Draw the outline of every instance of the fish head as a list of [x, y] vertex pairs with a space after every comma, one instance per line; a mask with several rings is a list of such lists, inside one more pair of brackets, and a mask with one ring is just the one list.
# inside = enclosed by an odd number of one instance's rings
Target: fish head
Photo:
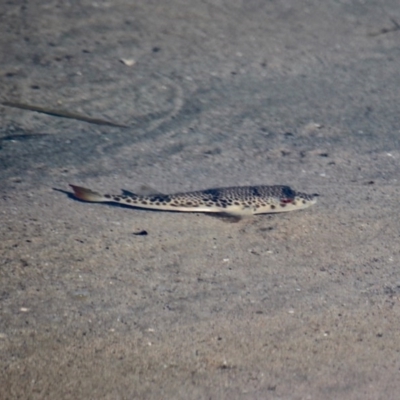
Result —
[[318, 194], [308, 194], [291, 190], [291, 193], [282, 191], [279, 196], [273, 197], [269, 199], [267, 211], [269, 213], [278, 213], [298, 210], [306, 208], [316, 203]]

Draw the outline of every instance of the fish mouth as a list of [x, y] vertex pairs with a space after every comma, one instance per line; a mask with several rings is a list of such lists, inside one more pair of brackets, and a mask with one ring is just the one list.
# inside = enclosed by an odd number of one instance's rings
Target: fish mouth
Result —
[[293, 200], [297, 203], [299, 203], [303, 205], [303, 207], [306, 207], [317, 202], [317, 197], [320, 195], [315, 193], [313, 194], [309, 194], [301, 192], [297, 192]]

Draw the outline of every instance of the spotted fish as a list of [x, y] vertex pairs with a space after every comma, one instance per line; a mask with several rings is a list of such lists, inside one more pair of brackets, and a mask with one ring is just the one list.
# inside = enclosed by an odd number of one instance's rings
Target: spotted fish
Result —
[[170, 194], [157, 193], [146, 195], [139, 195], [132, 193], [120, 195], [102, 194], [80, 186], [70, 185], [74, 192], [75, 197], [80, 200], [90, 202], [106, 202], [117, 203], [138, 208], [167, 211], [217, 213], [222, 215], [239, 217], [247, 215], [287, 212], [306, 208], [316, 203], [317, 194], [311, 195], [295, 191], [288, 186], [277, 185], [273, 186], [249, 186], [218, 188], [189, 192]]

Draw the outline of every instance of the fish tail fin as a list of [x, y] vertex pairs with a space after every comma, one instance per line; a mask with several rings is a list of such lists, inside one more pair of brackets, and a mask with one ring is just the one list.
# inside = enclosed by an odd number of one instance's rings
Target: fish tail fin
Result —
[[69, 186], [73, 189], [74, 193], [74, 196], [78, 199], [82, 201], [89, 202], [105, 202], [109, 201], [109, 200], [99, 193], [83, 187], [77, 186], [70, 184]]

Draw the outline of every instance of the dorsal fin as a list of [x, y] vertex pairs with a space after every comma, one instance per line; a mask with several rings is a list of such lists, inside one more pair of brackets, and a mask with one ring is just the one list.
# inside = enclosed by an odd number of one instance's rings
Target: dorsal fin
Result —
[[141, 184], [135, 192], [133, 192], [123, 189], [122, 192], [123, 194], [128, 196], [137, 195], [144, 196], [159, 195], [163, 195], [165, 194], [158, 191], [149, 185]]

